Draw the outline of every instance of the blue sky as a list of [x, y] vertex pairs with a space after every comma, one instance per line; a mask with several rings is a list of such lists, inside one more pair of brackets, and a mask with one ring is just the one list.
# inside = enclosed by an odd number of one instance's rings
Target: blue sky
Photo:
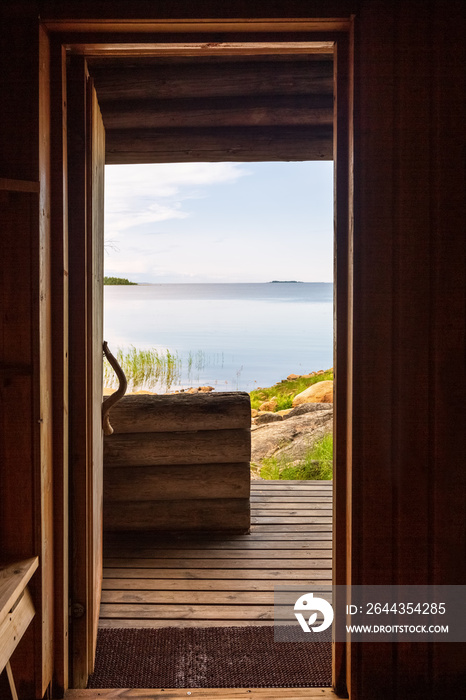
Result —
[[333, 278], [333, 162], [291, 163], [190, 163], [106, 166], [105, 236], [106, 240], [105, 274], [129, 278], [136, 282], [265, 282], [275, 279], [293, 279], [309, 282], [331, 282]]

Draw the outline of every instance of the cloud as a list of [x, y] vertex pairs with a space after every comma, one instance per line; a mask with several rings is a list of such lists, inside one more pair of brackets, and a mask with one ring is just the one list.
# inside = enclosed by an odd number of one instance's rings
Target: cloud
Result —
[[233, 182], [250, 173], [243, 167], [234, 163], [175, 163], [169, 164], [126, 165], [107, 166], [105, 171], [106, 187], [105, 210], [105, 224], [106, 236], [112, 238], [120, 232], [143, 225], [173, 219], [183, 219], [189, 217], [189, 211], [183, 210], [183, 203], [188, 200], [207, 196], [205, 188], [218, 184]]

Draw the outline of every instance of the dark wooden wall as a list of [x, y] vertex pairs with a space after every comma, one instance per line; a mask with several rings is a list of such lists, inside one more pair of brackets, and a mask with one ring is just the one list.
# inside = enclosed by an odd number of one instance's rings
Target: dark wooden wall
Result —
[[[465, 313], [466, 309], [465, 162], [465, 4], [461, 2], [391, 2], [361, 2], [355, 26], [354, 299], [354, 367], [352, 495], [352, 583], [466, 584], [466, 410]], [[353, 645], [353, 689], [357, 698], [450, 698], [466, 679], [465, 644]]]
[[0, 278], [1, 309], [0, 324], [0, 557], [12, 561], [39, 555], [40, 567], [32, 579], [31, 588], [37, 614], [13, 657], [12, 665], [19, 692], [23, 697], [42, 696], [52, 677], [53, 617], [52, 426], [50, 255], [50, 189], [48, 41], [44, 31], [39, 29], [36, 8], [21, 2], [12, 7], [2, 4], [1, 33], [2, 68], [0, 72], [1, 105], [0, 112], [0, 206], [1, 218], [0, 255], [2, 270]]
[[[465, 320], [466, 278], [464, 106], [465, 71], [465, 6], [462, 0], [413, 1], [363, 0], [356, 2], [277, 2], [182, 3], [129, 2], [10, 2], [2, 3], [0, 140], [2, 308], [0, 324], [1, 402], [1, 553], [16, 558], [41, 554], [41, 571], [35, 575], [34, 600], [39, 611], [35, 626], [18, 651], [17, 666], [29, 684], [19, 686], [23, 694], [41, 696], [52, 675], [51, 610], [45, 598], [52, 595], [50, 545], [51, 512], [44, 499], [50, 487], [50, 350], [48, 342], [47, 272], [48, 246], [46, 200], [49, 193], [46, 163], [47, 116], [38, 109], [47, 103], [47, 79], [40, 80], [39, 65], [46, 65], [46, 41], [39, 45], [38, 15], [47, 16], [148, 16], [165, 12], [167, 16], [343, 17], [354, 11], [354, 335], [352, 449], [351, 545], [349, 579], [354, 583], [466, 583], [465, 443]], [[356, 700], [457, 697], [465, 683], [464, 645], [355, 645], [350, 649], [351, 697]]]

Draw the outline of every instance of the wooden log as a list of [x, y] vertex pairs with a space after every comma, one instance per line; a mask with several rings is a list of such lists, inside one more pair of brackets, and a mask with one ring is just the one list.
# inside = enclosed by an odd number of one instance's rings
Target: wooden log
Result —
[[104, 462], [106, 468], [125, 466], [144, 466], [178, 464], [195, 464], [248, 462], [250, 458], [250, 431], [245, 429], [221, 430], [190, 432], [171, 432], [128, 434], [112, 435], [105, 440], [104, 449]]
[[246, 392], [224, 392], [207, 394], [202, 393], [192, 394], [126, 396], [111, 410], [111, 423], [115, 433], [163, 432], [191, 430], [210, 430], [244, 428], [249, 428], [251, 424], [250, 399]]
[[106, 133], [106, 164], [125, 164], [168, 162], [225, 162], [329, 160], [333, 160], [333, 130], [331, 126], [296, 126], [292, 127], [239, 127], [151, 129], [122, 130], [118, 129], [108, 129]]
[[245, 61], [232, 63], [221, 63], [216, 56], [208, 63], [201, 63], [192, 58], [189, 63], [174, 65], [167, 65], [167, 59], [148, 65], [149, 59], [145, 59], [143, 65], [135, 60], [133, 66], [121, 65], [108, 67], [107, 63], [99, 65], [99, 58], [90, 59], [90, 69], [95, 81], [100, 103], [104, 113], [109, 101], [121, 101], [137, 99], [153, 99], [164, 100], [173, 98], [208, 97], [235, 97], [239, 96], [333, 94], [333, 64], [332, 60], [316, 61], [297, 60], [282, 62]]
[[181, 499], [226, 498], [248, 498], [250, 489], [250, 466], [248, 462], [238, 463], [184, 465], [165, 465], [153, 467], [121, 467], [104, 470], [104, 502], [113, 502]]
[[123, 507], [110, 503], [104, 503], [104, 531], [154, 531], [158, 530], [171, 531], [207, 531], [212, 530], [230, 532], [245, 532], [249, 530], [250, 520], [249, 501], [246, 497], [235, 499], [209, 499], [185, 501], [137, 501], [127, 502]]
[[279, 97], [248, 97], [199, 99], [143, 100], [114, 101], [103, 106], [102, 111], [106, 129], [146, 129], [200, 127], [214, 127], [283, 126], [299, 125], [304, 126], [324, 125], [331, 126], [333, 122], [333, 94], [327, 95], [306, 95]]

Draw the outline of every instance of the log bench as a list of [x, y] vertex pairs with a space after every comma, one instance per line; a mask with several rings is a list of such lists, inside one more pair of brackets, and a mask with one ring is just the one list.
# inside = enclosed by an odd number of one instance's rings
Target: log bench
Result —
[[243, 391], [206, 394], [142, 395], [124, 397], [111, 411], [110, 420], [114, 433], [104, 438], [104, 531], [213, 532], [246, 533], [250, 526], [250, 483], [251, 419], [249, 395]]
[[10, 662], [11, 657], [35, 614], [34, 606], [29, 592], [27, 588], [27, 584], [38, 566], [38, 556], [12, 564], [0, 565], [0, 673], [6, 672], [10, 690], [13, 700], [18, 700]]

